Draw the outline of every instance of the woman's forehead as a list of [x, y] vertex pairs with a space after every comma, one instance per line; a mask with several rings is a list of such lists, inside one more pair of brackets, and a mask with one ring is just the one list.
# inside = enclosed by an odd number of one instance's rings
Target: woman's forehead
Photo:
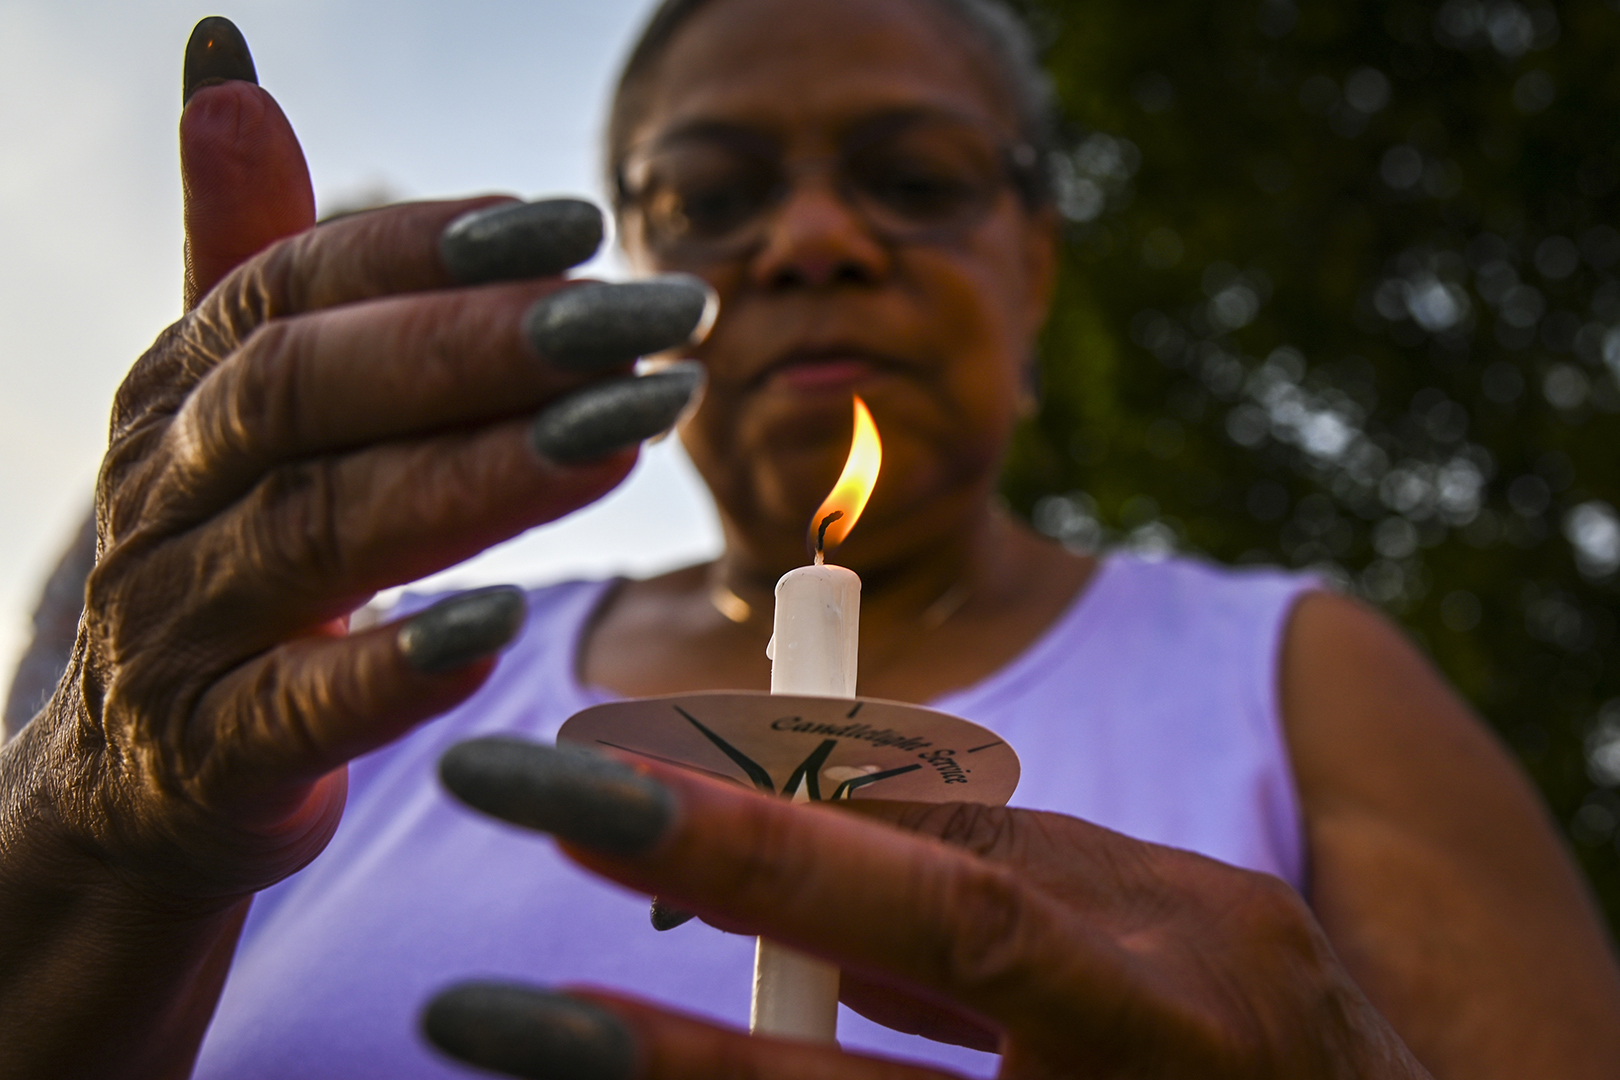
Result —
[[647, 84], [647, 105], [631, 141], [697, 122], [720, 121], [784, 132], [808, 125], [833, 131], [872, 114], [921, 108], [978, 117], [1016, 131], [1016, 112], [985, 48], [954, 18], [930, 0], [713, 0], [678, 31]]

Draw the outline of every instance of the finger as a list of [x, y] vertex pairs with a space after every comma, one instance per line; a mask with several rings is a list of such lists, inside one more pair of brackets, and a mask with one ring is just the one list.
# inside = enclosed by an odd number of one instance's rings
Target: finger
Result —
[[[242, 659], [354, 610], [381, 589], [420, 578], [597, 499], [627, 476], [639, 442], [674, 423], [701, 381], [697, 365], [675, 365], [657, 374], [594, 384], [547, 407], [532, 423], [517, 421], [418, 441], [382, 444], [348, 455], [312, 459], [277, 468], [235, 505], [195, 528], [168, 536], [164, 522], [136, 526], [103, 554], [88, 584], [92, 604], [115, 602], [126, 615], [107, 631], [124, 656], [140, 655], [163, 698], [162, 681], [216, 676]], [[190, 652], [154, 651], [153, 642], [192, 642]], [[172, 582], [188, 582], [182, 601], [176, 603]]]
[[[580, 766], [581, 754], [514, 740], [486, 739], [461, 744], [445, 755], [440, 774], [456, 796], [499, 817], [558, 835], [575, 861], [623, 885], [657, 895], [726, 929], [767, 936], [875, 979], [897, 981], [931, 998], [950, 1000], [1007, 1030], [1050, 1042], [1053, 1017], [1066, 1038], [1073, 1033], [1076, 1016], [1106, 1027], [1143, 1005], [1133, 958], [1011, 870], [926, 837], [908, 834], [823, 807], [797, 806], [650, 762], [616, 770], [625, 777], [603, 782], [597, 769]], [[624, 794], [636, 789], [643, 803], [658, 791], [672, 808], [655, 831], [644, 822], [635, 844], [603, 845], [594, 828], [638, 804]]]
[[298, 639], [261, 655], [216, 683], [201, 701], [181, 743], [185, 756], [200, 767], [174, 773], [190, 776], [198, 803], [224, 811], [238, 823], [276, 822], [306, 785], [362, 754], [393, 741], [410, 728], [459, 704], [487, 679], [495, 655], [519, 634], [526, 616], [526, 602], [521, 589], [499, 586], [454, 595], [401, 622], [346, 636], [315, 636]]
[[437, 236], [457, 217], [501, 200], [485, 198], [444, 203], [420, 203], [358, 215], [278, 241], [231, 272], [200, 300], [195, 309], [165, 331], [135, 365], [115, 396], [111, 428], [115, 460], [121, 443], [140, 434], [155, 420], [172, 416], [200, 381], [261, 325], [276, 317], [397, 292], [415, 292], [454, 284], [438, 253]]
[[[861, 1015], [889, 1029], [987, 1052], [994, 1052], [999, 1046], [999, 1033], [970, 1013], [949, 1007], [948, 1003], [926, 1000], [893, 983], [868, 979], [846, 971], [841, 978], [839, 1000]], [[649, 921], [654, 930], [664, 932], [675, 929], [696, 917], [693, 913], [677, 908], [654, 895], [650, 906]]]
[[[384, 444], [348, 455], [312, 459], [278, 468], [226, 511], [190, 531], [163, 538], [144, 526], [107, 550], [90, 578], [90, 599], [116, 596], [127, 615], [117, 626], [118, 647], [145, 654], [147, 641], [192, 641], [197, 651], [187, 656], [145, 655], [152, 678], [185, 677], [188, 665], [212, 675], [294, 634], [347, 614], [382, 588], [420, 579], [532, 527], [555, 519], [603, 495], [627, 475], [635, 454], [624, 450], [581, 465], [557, 465], [534, 453], [527, 421], [514, 421], [419, 441]], [[172, 593], [177, 580], [189, 583], [180, 603]]]
[[892, 980], [878, 980], [845, 970], [841, 975], [839, 1000], [860, 1015], [891, 1030], [923, 1037], [935, 1042], [957, 1045], [984, 1052], [995, 1053], [1001, 1048], [1001, 1032], [982, 1018], [937, 997], [925, 997]]
[[948, 1080], [956, 1075], [928, 1067], [843, 1052], [836, 1045], [816, 1044], [751, 1035], [615, 994], [594, 990], [570, 990], [569, 997], [604, 1010], [629, 1026], [643, 1063], [639, 1076], [645, 1080], [712, 1080], [716, 1077], [756, 1080]]
[[[577, 246], [591, 234], [578, 228], [579, 201], [557, 200], [522, 205], [497, 196], [447, 202], [406, 204], [345, 218], [279, 241], [230, 273], [187, 316], [166, 330], [135, 366], [115, 397], [112, 421], [114, 481], [122, 478], [117, 469], [120, 444], [176, 413], [198, 383], [259, 328], [274, 319], [400, 293], [412, 293], [458, 285], [443, 248], [461, 252], [451, 262], [522, 268], [542, 264], [564, 269], [594, 252]], [[556, 241], [513, 258], [514, 238], [532, 237], [537, 230]], [[496, 213], [498, 228], [454, 229], [467, 215]], [[566, 226], [553, 232], [536, 225], [555, 217]]]
[[562, 283], [506, 284], [414, 297], [393, 297], [278, 321], [257, 331], [241, 349], [207, 376], [185, 403], [165, 439], [171, 487], [184, 495], [194, 514], [206, 516], [275, 464], [367, 444], [534, 412], [545, 402], [605, 371], [627, 367], [636, 357], [686, 343], [700, 327], [712, 302], [712, 290], [690, 275], [672, 275], [647, 281], [578, 287], [558, 293]]
[[577, 199], [554, 199], [522, 204], [501, 195], [467, 199], [403, 204], [342, 218], [274, 245], [226, 278], [222, 304], [275, 317], [323, 309], [375, 297], [504, 279], [554, 276], [594, 255], [601, 238], [600, 211]]
[[914, 803], [873, 799], [838, 803], [839, 809], [904, 830], [933, 837], [985, 859], [1015, 867], [1025, 879], [1086, 910], [1089, 917], [1102, 920], [1122, 905], [1128, 907], [1157, 885], [1148, 862], [1151, 852], [1164, 850], [1080, 819], [1065, 815], [967, 803]]
[[227, 19], [215, 16], [199, 21], [187, 46], [184, 79], [185, 105], [179, 126], [186, 241], [185, 305], [188, 310], [231, 270], [277, 240], [309, 228], [315, 222], [315, 204], [308, 169], [296, 135], [275, 100], [259, 86], [251, 55], [239, 30]]
[[751, 1036], [614, 995], [589, 991], [561, 993], [488, 982], [460, 984], [438, 994], [423, 1013], [422, 1028], [428, 1040], [447, 1054], [477, 1067], [532, 1080], [768, 1080], [948, 1080], [952, 1075], [932, 1069], [841, 1052], [837, 1047]]
[[[868, 1019], [890, 1029], [927, 1038], [933, 1041], [958, 1045], [993, 1053], [999, 1046], [999, 1033], [970, 1013], [949, 1007], [948, 1003], [926, 1000], [893, 983], [867, 979], [846, 970], [841, 977], [839, 996], [841, 1002]], [[675, 907], [655, 896], [650, 905], [649, 919], [654, 930], [662, 932], [673, 930], [696, 917], [693, 913]]]

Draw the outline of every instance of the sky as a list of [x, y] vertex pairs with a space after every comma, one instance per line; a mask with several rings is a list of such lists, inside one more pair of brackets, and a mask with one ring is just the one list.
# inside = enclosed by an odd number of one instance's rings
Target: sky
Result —
[[[301, 138], [323, 211], [385, 188], [401, 198], [433, 198], [498, 190], [530, 197], [569, 192], [602, 200], [595, 151], [610, 82], [651, 0], [463, 0], [456, 4], [362, 0], [236, 0], [228, 7], [204, 7], [176, 0], [0, 0], [0, 690], [26, 640], [27, 619], [45, 575], [88, 505], [104, 443], [110, 399], [127, 368], [179, 312], [182, 258], [181, 208], [176, 139], [184, 45], [201, 17], [224, 14], [240, 26], [254, 55], [261, 84], [276, 96]], [[712, 555], [721, 543], [713, 507], [674, 439], [647, 452], [632, 479], [602, 502], [437, 576], [425, 587], [510, 581], [532, 583], [619, 572], [648, 573]], [[621, 275], [610, 254], [584, 269], [597, 277]]]

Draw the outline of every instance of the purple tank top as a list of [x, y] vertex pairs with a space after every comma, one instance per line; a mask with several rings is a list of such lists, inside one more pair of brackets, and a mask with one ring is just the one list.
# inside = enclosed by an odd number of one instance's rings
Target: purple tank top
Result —
[[[436, 783], [436, 760], [450, 744], [472, 736], [507, 731], [549, 741], [570, 714], [611, 697], [577, 682], [578, 635], [610, 583], [574, 582], [532, 592], [528, 626], [482, 690], [459, 709], [352, 765], [347, 811], [330, 847], [307, 868], [256, 898], [194, 1075], [201, 1080], [409, 1080], [468, 1076], [425, 1045], [416, 1031], [419, 1010], [436, 990], [461, 978], [490, 977], [545, 985], [595, 983], [746, 1028], [754, 942], [694, 922], [662, 935], [650, 929], [646, 899], [591, 877], [562, 859], [547, 839], [486, 819], [454, 803]], [[1180, 559], [1153, 562], [1115, 554], [1066, 612], [1020, 656], [984, 681], [929, 703], [995, 730], [1019, 751], [1024, 771], [1013, 805], [1072, 814], [1136, 837], [1191, 850], [1302, 885], [1305, 860], [1296, 794], [1277, 708], [1279, 649], [1290, 606], [1316, 579], [1266, 570], [1232, 570]], [[842, 1008], [839, 1039], [845, 1047], [937, 1063], [977, 1077], [994, 1075], [996, 1057], [887, 1031]]]

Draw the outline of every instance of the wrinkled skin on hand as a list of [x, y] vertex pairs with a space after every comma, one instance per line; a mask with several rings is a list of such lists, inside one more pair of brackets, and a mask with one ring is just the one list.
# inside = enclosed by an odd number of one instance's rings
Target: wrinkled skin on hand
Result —
[[872, 803], [857, 807], [869, 816], [964, 849], [978, 859], [962, 871], [947, 919], [956, 931], [945, 960], [954, 985], [1011, 984], [1041, 968], [1027, 1000], [994, 1013], [954, 1016], [934, 1010], [881, 980], [848, 979], [843, 996], [857, 1011], [945, 1040], [990, 1050], [1005, 1045], [1007, 1075], [1182, 1077], [1427, 1076], [1335, 959], [1330, 943], [1301, 897], [1281, 880], [1172, 848], [1145, 843], [1064, 815], [962, 804], [913, 805]]
[[[578, 203], [530, 204], [443, 248], [446, 226], [471, 211], [514, 203], [501, 197], [389, 207], [314, 227], [307, 172], [295, 135], [271, 97], [240, 80], [197, 91], [180, 122], [187, 205], [187, 314], [161, 335], [119, 388], [95, 500], [96, 554], [71, 662], [51, 701], [0, 753], [0, 1072], [9, 1077], [186, 1077], [212, 1014], [251, 895], [314, 859], [333, 833], [344, 805], [347, 762], [466, 699], [489, 675], [495, 653], [521, 626], [522, 596], [509, 589], [448, 599], [400, 626], [347, 631], [346, 617], [379, 590], [416, 579], [601, 497], [628, 474], [644, 431], [569, 431], [595, 458], [562, 466], [539, 455], [530, 434], [537, 412], [591, 382], [623, 399], [630, 356], [569, 373], [539, 354], [522, 321], [535, 302], [567, 286], [557, 272], [600, 240]], [[479, 272], [477, 287], [460, 287], [444, 263], [446, 249]], [[629, 396], [669, 398], [670, 387], [646, 379]], [[543, 222], [567, 219], [574, 230], [548, 241]]]
[[487, 675], [488, 663], [430, 677], [405, 664], [388, 628], [342, 637], [342, 619], [381, 588], [421, 576], [595, 498], [623, 477], [630, 455], [571, 470], [543, 464], [526, 445], [524, 418], [581, 379], [548, 369], [522, 339], [518, 324], [528, 303], [561, 285], [557, 280], [452, 291], [435, 246], [445, 223], [489, 200], [393, 208], [330, 224], [278, 244], [232, 273], [140, 359], [116, 396], [109, 449], [97, 486], [98, 560], [70, 673], [57, 699], [8, 756], [30, 771], [32, 794], [77, 847], [157, 899], [183, 904], [230, 903], [297, 870], [320, 850], [336, 825], [344, 797], [343, 763], [463, 699]]
[[[1304, 901], [1280, 879], [1130, 838], [1064, 815], [963, 804], [850, 803], [846, 809], [791, 805], [661, 765], [638, 762], [635, 769], [666, 784], [679, 806], [671, 832], [642, 857], [611, 857], [565, 842], [565, 851], [583, 866], [631, 888], [657, 895], [730, 932], [764, 935], [841, 965], [842, 1000], [871, 1019], [897, 1029], [1004, 1054], [1001, 1076], [1023, 1080], [1062, 1077], [1109, 1078], [1425, 1078], [1429, 1075], [1349, 978]], [[574, 991], [618, 1018], [632, 1033], [642, 1080], [728, 1076], [782, 1080], [938, 1078], [948, 1074], [844, 1053], [835, 1048], [753, 1038], [610, 993]]]

